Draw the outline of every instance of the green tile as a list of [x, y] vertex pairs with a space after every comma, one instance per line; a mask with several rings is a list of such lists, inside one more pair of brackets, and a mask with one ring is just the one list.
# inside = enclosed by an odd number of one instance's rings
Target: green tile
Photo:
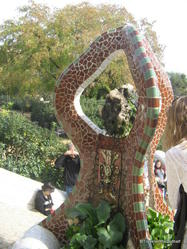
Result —
[[144, 212], [145, 210], [145, 203], [143, 202], [136, 202], [132, 205], [134, 205], [134, 211], [135, 213], [140, 212]]
[[135, 166], [133, 168], [133, 176], [142, 176], [143, 175], [143, 171], [144, 171], [143, 167], [139, 168]]
[[141, 66], [142, 66], [148, 63], [151, 63], [151, 61], [149, 57], [145, 57], [143, 58], [142, 58], [140, 62]]
[[152, 87], [146, 88], [146, 96], [149, 98], [159, 98], [160, 96], [160, 92], [158, 88], [159, 87], [153, 86]]
[[144, 188], [143, 183], [139, 184], [133, 184], [133, 194], [143, 194], [144, 192]]
[[151, 119], [155, 119], [158, 118], [160, 112], [160, 108], [148, 108], [147, 111], [147, 117]]
[[132, 43], [135, 44], [138, 42], [142, 41], [142, 39], [143, 39], [141, 35], [136, 35], [134, 38], [133, 36]]
[[146, 142], [147, 141], [141, 140], [140, 141], [139, 146], [144, 149], [147, 149], [148, 146], [150, 144]]
[[51, 215], [48, 215], [46, 219], [46, 222], [49, 223], [51, 221], [52, 217]]
[[129, 34], [133, 32], [134, 32], [135, 28], [132, 26], [128, 26], [127, 31]]
[[144, 157], [144, 155], [137, 151], [135, 155], [135, 159], [141, 162], [143, 161]]
[[152, 128], [148, 126], [147, 125], [144, 129], [144, 133], [150, 137], [152, 137], [155, 131], [155, 128]]
[[138, 231], [147, 230], [147, 220], [137, 220], [136, 222], [136, 226]]
[[148, 69], [144, 74], [144, 79], [147, 80], [153, 78], [157, 79], [156, 73], [155, 73], [154, 69]]
[[135, 50], [135, 55], [138, 56], [142, 53], [146, 52], [145, 48], [143, 47], [139, 47], [139, 48]]

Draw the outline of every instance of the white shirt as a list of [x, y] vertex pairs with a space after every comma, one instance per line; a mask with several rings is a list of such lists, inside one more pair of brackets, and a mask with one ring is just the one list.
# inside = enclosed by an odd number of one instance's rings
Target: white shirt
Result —
[[187, 192], [187, 141], [183, 141], [183, 142], [170, 149], [166, 152], [166, 166], [167, 182], [167, 186], [168, 196], [170, 204], [173, 209], [177, 209], [177, 205], [179, 196], [179, 188], [180, 184], [182, 184], [184, 188], [185, 192]]

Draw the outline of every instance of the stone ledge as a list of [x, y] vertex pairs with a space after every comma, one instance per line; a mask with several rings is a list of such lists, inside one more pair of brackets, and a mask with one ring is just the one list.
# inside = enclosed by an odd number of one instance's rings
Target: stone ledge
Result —
[[[43, 183], [33, 180], [1, 168], [0, 169], [0, 197], [1, 197], [0, 201], [7, 204], [12, 205], [16, 207], [25, 208], [30, 210], [34, 209], [34, 200], [36, 192], [40, 189], [43, 184]], [[58, 189], [54, 189], [56, 190], [52, 193], [53, 203], [54, 201], [54, 207], [52, 208], [56, 209], [63, 203], [66, 197], [66, 193]]]

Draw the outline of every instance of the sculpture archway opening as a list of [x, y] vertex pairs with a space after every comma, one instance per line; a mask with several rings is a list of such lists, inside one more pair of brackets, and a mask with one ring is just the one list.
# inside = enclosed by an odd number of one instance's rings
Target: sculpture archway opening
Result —
[[111, 136], [119, 137], [123, 137], [128, 136], [133, 126], [137, 109], [138, 100], [138, 96], [136, 92], [136, 88], [130, 71], [127, 65], [128, 65], [127, 59], [124, 51], [121, 49], [115, 52], [115, 56], [111, 59], [109, 64], [106, 67], [96, 78], [92, 78], [92, 82], [84, 89], [83, 93], [80, 98], [80, 103], [83, 111], [86, 116], [101, 129], [105, 130], [104, 133]]
[[[65, 215], [65, 209], [69, 208], [80, 202], [89, 202], [96, 203], [103, 197], [119, 206], [125, 216], [127, 217], [130, 229], [130, 235], [135, 248], [152, 248], [149, 238], [146, 215], [143, 176], [144, 157], [149, 147], [150, 148], [151, 161], [152, 159], [166, 122], [166, 117], [165, 113], [166, 109], [170, 104], [173, 98], [171, 85], [168, 78], [153, 53], [147, 41], [138, 32], [133, 26], [129, 25], [106, 32], [96, 39], [85, 52], [64, 71], [60, 77], [55, 92], [55, 102], [57, 119], [63, 124], [63, 128], [79, 151], [81, 159], [81, 166], [80, 175], [75, 188], [73, 192], [62, 206], [51, 216], [41, 223], [43, 226], [52, 231], [59, 240], [66, 243], [65, 232], [67, 225], [67, 221]], [[129, 66], [138, 94], [138, 106], [135, 121], [132, 129], [130, 133], [127, 137], [117, 138], [110, 136], [106, 136], [104, 132], [92, 123], [84, 114], [80, 106], [80, 97], [85, 88], [93, 81], [110, 62], [111, 58], [115, 55], [117, 50], [123, 50], [127, 57]], [[154, 187], [153, 201], [160, 212], [167, 213], [172, 217], [172, 213], [159, 197], [153, 176], [151, 183]], [[106, 179], [102, 178], [102, 166], [113, 165], [116, 170], [115, 177], [109, 179], [109, 185], [106, 184]], [[114, 198], [111, 200], [108, 196], [108, 188], [112, 193]], [[110, 189], [112, 185], [114, 189]]]

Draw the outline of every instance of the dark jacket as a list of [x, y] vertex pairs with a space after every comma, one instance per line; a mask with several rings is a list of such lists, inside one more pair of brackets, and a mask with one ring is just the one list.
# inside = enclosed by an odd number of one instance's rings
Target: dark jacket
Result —
[[51, 209], [53, 205], [53, 202], [50, 194], [48, 197], [48, 198], [44, 196], [43, 192], [41, 191], [43, 190], [39, 190], [36, 195], [35, 200], [35, 209], [44, 214], [44, 215], [48, 215], [50, 214], [50, 210], [45, 210], [48, 208], [50, 208]]
[[80, 159], [78, 155], [74, 155], [76, 156], [73, 158], [69, 155], [61, 155], [55, 162], [55, 168], [59, 168], [64, 167], [64, 184], [67, 186], [74, 186], [76, 182], [80, 169]]
[[181, 245], [184, 237], [185, 229], [187, 218], [187, 193], [185, 192], [183, 187], [182, 184], [181, 184], [179, 188], [179, 196], [180, 194], [179, 201], [177, 211], [174, 219], [175, 223], [174, 224], [175, 242], [177, 242], [178, 243], [173, 243], [171, 249], [181, 249]]

